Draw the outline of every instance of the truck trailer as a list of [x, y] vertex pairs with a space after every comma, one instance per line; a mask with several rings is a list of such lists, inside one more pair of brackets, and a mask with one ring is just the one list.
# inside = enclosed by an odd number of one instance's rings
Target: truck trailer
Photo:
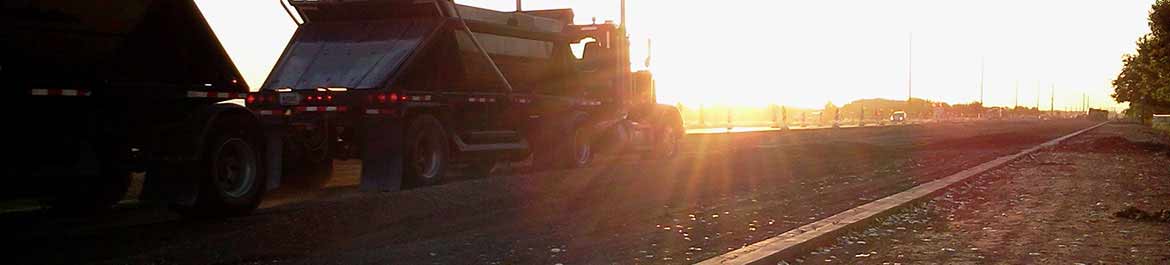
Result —
[[34, 0], [0, 2], [0, 53], [0, 77], [5, 81], [4, 95], [10, 102], [6, 133], [10, 152], [3, 168], [5, 180], [2, 199], [41, 198], [53, 209], [86, 212], [107, 209], [124, 198], [133, 173], [145, 172], [142, 200], [165, 202], [184, 215], [213, 216], [247, 214], [257, 206], [266, 189], [277, 186], [267, 180], [263, 162], [264, 138], [257, 117], [240, 104], [228, 104], [223, 101], [244, 98], [249, 89], [192, 0], [128, 0], [122, 1]]
[[[530, 160], [538, 170], [588, 167], [597, 153], [641, 153], [659, 158], [675, 156], [683, 131], [681, 116], [674, 106], [656, 104], [653, 76], [649, 71], [630, 71], [629, 40], [625, 27], [611, 22], [573, 25], [574, 12], [568, 9], [502, 12], [455, 4], [448, 0], [289, 0], [289, 16], [300, 25], [261, 89], [247, 97], [248, 106], [260, 116], [269, 145], [266, 153], [273, 169], [269, 176], [323, 183], [329, 178], [334, 159], [361, 159], [362, 190], [387, 191], [439, 183], [447, 171], [461, 164], [470, 175], [484, 176], [499, 162]], [[573, 53], [573, 46], [582, 47], [580, 56]]]

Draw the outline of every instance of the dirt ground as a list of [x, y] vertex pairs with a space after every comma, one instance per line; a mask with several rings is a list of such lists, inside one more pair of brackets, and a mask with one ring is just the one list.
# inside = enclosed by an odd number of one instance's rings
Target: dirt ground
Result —
[[[1170, 142], [1170, 136], [1138, 125], [1110, 124], [1069, 140], [1059, 146], [1048, 148], [954, 188], [925, 203], [880, 220], [878, 224], [839, 239], [837, 245], [824, 247], [790, 263], [909, 264], [1170, 264], [1170, 221], [1157, 213], [1170, 209]], [[1118, 216], [1131, 207], [1154, 216], [1136, 219]]]
[[[15, 264], [464, 264], [532, 264], [693, 263], [778, 234], [807, 223], [1092, 125], [1078, 120], [1040, 122], [955, 123], [897, 127], [700, 136], [687, 137], [682, 157], [671, 160], [639, 160], [628, 157], [610, 157], [587, 169], [466, 179], [443, 185], [391, 193], [359, 194], [344, 184], [298, 196], [281, 191], [253, 216], [223, 220], [182, 220], [156, 209], [129, 210], [125, 214], [85, 220], [62, 220], [33, 213], [15, 216], [0, 216], [0, 231], [19, 244], [4, 256]], [[337, 173], [354, 174], [354, 165], [342, 165]], [[354, 176], [339, 175], [337, 182], [353, 181]]]

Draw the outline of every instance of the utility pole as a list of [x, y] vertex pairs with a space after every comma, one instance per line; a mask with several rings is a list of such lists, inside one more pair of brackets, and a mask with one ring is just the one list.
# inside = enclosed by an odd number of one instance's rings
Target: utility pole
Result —
[[516, 9], [515, 9], [517, 13], [523, 12], [522, 11], [522, 0], [516, 0]]
[[983, 105], [984, 99], [984, 94], [985, 86], [984, 88], [985, 78], [985, 58], [981, 58], [980, 85], [980, 105]]
[[977, 116], [977, 118], [981, 118], [984, 111], [984, 85], [985, 61], [985, 57], [981, 57], [980, 85], [979, 87], [980, 91], [979, 106]]
[[1083, 111], [1087, 113], [1089, 110], [1089, 106], [1088, 101], [1087, 92], [1083, 92]]
[[1014, 109], [1018, 109], [1019, 107], [1018, 97], [1019, 95], [1019, 82], [1018, 79], [1015, 83], [1015, 98]]
[[908, 46], [908, 86], [907, 90], [908, 95], [907, 102], [907, 111], [909, 111], [911, 104], [912, 94], [912, 90], [913, 72], [912, 74], [913, 66], [913, 35], [912, 31], [909, 35]]
[[1050, 112], [1054, 112], [1054, 107], [1055, 89], [1055, 84], [1052, 84], [1050, 99]]

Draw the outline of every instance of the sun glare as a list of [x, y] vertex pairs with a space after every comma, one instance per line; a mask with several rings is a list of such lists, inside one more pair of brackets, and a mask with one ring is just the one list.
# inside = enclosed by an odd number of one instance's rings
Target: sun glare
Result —
[[[633, 69], [651, 69], [656, 75], [660, 102], [669, 103], [757, 106], [776, 104], [815, 108], [830, 102], [841, 104], [865, 98], [904, 99], [908, 96], [951, 103], [980, 101], [980, 82], [983, 86], [983, 101], [990, 106], [1009, 106], [1014, 103], [1017, 82], [1021, 101], [1032, 102], [1037, 98], [1046, 106], [1050, 90], [1055, 89], [1057, 108], [1078, 105], [1083, 93], [1098, 107], [1114, 107], [1107, 82], [1116, 76], [1122, 54], [1134, 52], [1133, 41], [1147, 31], [1145, 15], [1152, 0], [1093, 2], [1039, 1], [992, 1], [939, 3], [935, 1], [756, 1], [740, 0], [712, 2], [690, 1], [628, 0], [627, 8], [632, 47], [631, 62]], [[275, 1], [247, 1], [199, 0], [201, 8], [253, 88], [262, 82], [295, 27]], [[620, 0], [590, 1], [523, 1], [524, 9], [574, 8], [577, 24], [620, 20]], [[465, 0], [458, 3], [499, 10], [514, 10], [514, 0]]]

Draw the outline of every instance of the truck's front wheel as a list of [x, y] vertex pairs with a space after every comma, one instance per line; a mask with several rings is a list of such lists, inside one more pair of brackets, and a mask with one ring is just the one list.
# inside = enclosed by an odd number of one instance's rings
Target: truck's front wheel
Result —
[[656, 138], [656, 142], [653, 147], [652, 157], [658, 159], [669, 159], [677, 156], [679, 149], [680, 141], [683, 133], [681, 131], [682, 129], [670, 124], [666, 124], [657, 130], [659, 134]]
[[210, 138], [204, 157], [195, 166], [195, 172], [199, 185], [199, 192], [193, 206], [174, 206], [175, 210], [183, 215], [197, 217], [222, 216], [235, 216], [248, 214], [260, 204], [264, 190], [265, 176], [261, 170], [261, 157], [256, 146], [245, 135], [239, 134], [223, 133]]

